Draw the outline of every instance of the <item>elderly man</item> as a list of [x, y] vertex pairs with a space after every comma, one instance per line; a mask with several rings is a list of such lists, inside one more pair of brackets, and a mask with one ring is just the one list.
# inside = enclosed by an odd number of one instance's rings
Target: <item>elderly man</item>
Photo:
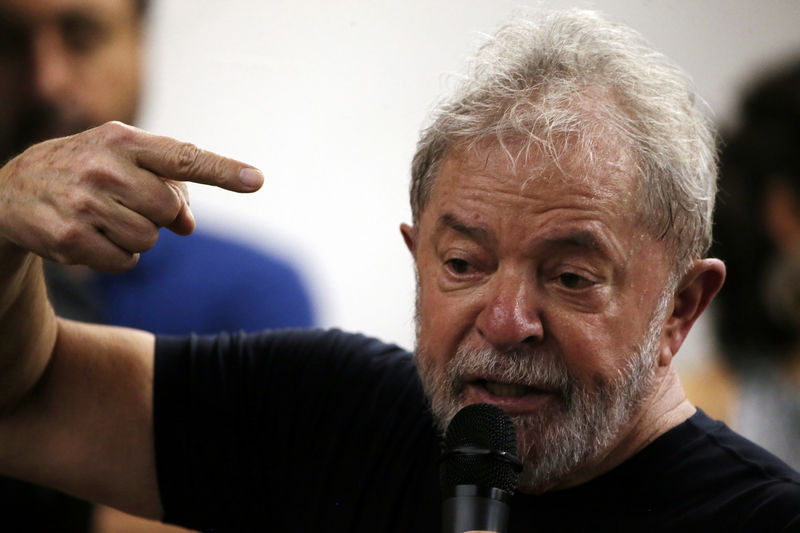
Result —
[[152, 243], [159, 225], [187, 234], [194, 225], [177, 181], [191, 180], [245, 192], [257, 188], [261, 176], [245, 165], [115, 123], [39, 148], [75, 179], [31, 185], [24, 177], [48, 170], [26, 164], [36, 153], [29, 151], [3, 167], [3, 211], [2, 362], [0, 465], [4, 471], [134, 512], [202, 530], [438, 531], [440, 519], [436, 480], [439, 432], [462, 406], [481, 401], [502, 407], [515, 421], [524, 469], [511, 509], [511, 531], [670, 531], [789, 530], [800, 527], [800, 476], [776, 458], [706, 417], [686, 400], [671, 362], [692, 326], [724, 282], [724, 264], [706, 256], [715, 187], [713, 134], [682, 74], [628, 30], [587, 12], [569, 11], [511, 23], [483, 48], [471, 76], [423, 134], [413, 163], [411, 192], [413, 224], [400, 227], [418, 271], [418, 335], [415, 361], [401, 348], [337, 331], [298, 331], [183, 339], [57, 320], [46, 301], [37, 255], [113, 271], [128, 269]]

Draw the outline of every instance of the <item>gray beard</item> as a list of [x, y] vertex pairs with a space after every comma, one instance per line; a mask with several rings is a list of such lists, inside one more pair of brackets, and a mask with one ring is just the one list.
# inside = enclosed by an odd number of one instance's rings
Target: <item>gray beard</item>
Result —
[[657, 365], [659, 340], [669, 298], [666, 291], [652, 316], [645, 335], [616, 377], [606, 381], [596, 380], [589, 389], [572, 375], [562, 357], [557, 354], [527, 349], [501, 353], [489, 348], [476, 350], [461, 345], [443, 373], [437, 370], [418, 344], [415, 358], [421, 379], [439, 429], [444, 431], [455, 414], [465, 405], [463, 376], [470, 374], [490, 375], [496, 381], [515, 383], [556, 391], [557, 402], [549, 402], [535, 413], [511, 416], [517, 428], [520, 455], [524, 466], [518, 484], [519, 490], [532, 493], [544, 492], [571, 476], [582, 467], [605, 455], [626, 426], [630, 423], [651, 391]]

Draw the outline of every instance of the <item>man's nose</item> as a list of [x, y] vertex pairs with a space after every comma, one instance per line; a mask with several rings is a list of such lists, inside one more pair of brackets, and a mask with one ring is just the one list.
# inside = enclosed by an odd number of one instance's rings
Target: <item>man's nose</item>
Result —
[[57, 102], [64, 98], [67, 93], [71, 75], [70, 58], [61, 41], [60, 35], [53, 30], [39, 32], [32, 40], [31, 46], [30, 67], [32, 91], [41, 98], [48, 101]]
[[485, 304], [477, 318], [476, 327], [484, 339], [500, 351], [506, 351], [527, 343], [541, 341], [544, 335], [542, 319], [537, 301], [535, 283], [522, 275], [508, 275], [498, 272], [488, 286]]

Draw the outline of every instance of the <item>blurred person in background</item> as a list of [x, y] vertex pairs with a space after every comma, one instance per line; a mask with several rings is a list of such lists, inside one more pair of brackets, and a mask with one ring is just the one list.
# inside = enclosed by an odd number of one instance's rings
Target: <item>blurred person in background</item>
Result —
[[[76, 133], [109, 121], [135, 122], [140, 102], [143, 71], [143, 39], [149, 0], [0, 0], [0, 164], [5, 162], [35, 143]], [[165, 230], [155, 248], [143, 255], [137, 267], [123, 275], [104, 275], [82, 267], [46, 266], [48, 285], [54, 305], [64, 317], [142, 328], [166, 334], [217, 332], [314, 325], [313, 307], [307, 290], [297, 271], [285, 260], [240, 244], [196, 231], [192, 239], [182, 239]], [[0, 515], [5, 523], [28, 524], [26, 531], [88, 531], [91, 520], [91, 506], [59, 494], [9, 480], [0, 480]]]
[[711, 253], [725, 261], [729, 272], [726, 285], [717, 298], [714, 314], [720, 345], [719, 367], [700, 377], [701, 387], [693, 386], [691, 395], [703, 406], [719, 414], [744, 434], [783, 458], [795, 468], [800, 468], [800, 313], [800, 57], [759, 78], [743, 96], [737, 125], [724, 138], [720, 169], [720, 193], [715, 222], [715, 241]]

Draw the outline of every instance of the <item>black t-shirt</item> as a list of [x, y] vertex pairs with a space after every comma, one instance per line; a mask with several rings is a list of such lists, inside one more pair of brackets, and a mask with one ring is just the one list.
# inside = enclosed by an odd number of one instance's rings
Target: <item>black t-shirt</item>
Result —
[[[395, 532], [441, 532], [437, 458], [440, 444], [410, 354], [401, 349], [361, 335], [315, 330], [184, 338], [160, 337], [156, 344], [155, 402], [156, 466], [166, 521], [204, 531]], [[800, 475], [770, 454], [698, 411], [692, 418], [668, 432], [614, 470], [581, 486], [538, 496], [514, 495], [510, 532], [649, 531], [800, 531]]]

